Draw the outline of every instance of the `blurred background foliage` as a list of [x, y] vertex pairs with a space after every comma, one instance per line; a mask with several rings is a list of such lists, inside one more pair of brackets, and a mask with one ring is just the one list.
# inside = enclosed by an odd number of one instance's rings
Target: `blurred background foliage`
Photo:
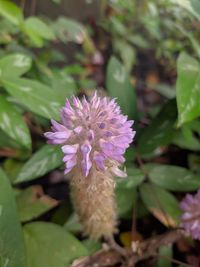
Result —
[[[130, 246], [130, 239], [137, 241], [165, 231], [169, 228], [178, 228], [180, 213], [179, 202], [186, 192], [194, 191], [200, 188], [200, 60], [200, 2], [196, 0], [122, 0], [78, 1], [73, 4], [80, 14], [81, 20], [63, 14], [52, 19], [48, 9], [43, 14], [38, 7], [43, 4], [36, 1], [16, 1], [0, 0], [0, 160], [1, 164], [0, 177], [0, 266], [9, 267], [67, 267], [77, 257], [89, 255], [101, 247], [101, 242], [89, 240], [83, 236], [81, 227], [70, 203], [67, 179], [63, 175], [62, 154], [59, 148], [45, 144], [43, 133], [49, 126], [49, 119], [53, 118], [59, 121], [59, 109], [64, 105], [66, 97], [85, 94], [89, 97], [96, 87], [100, 94], [106, 94], [116, 98], [122, 110], [130, 119], [134, 119], [137, 133], [133, 146], [129, 148], [126, 154], [126, 167], [129, 178], [122, 180], [117, 178], [116, 195], [119, 220], [119, 232], [115, 237], [122, 246]], [[67, 7], [67, 0], [45, 0], [45, 7], [58, 8]], [[173, 256], [173, 247], [167, 246], [160, 249], [159, 254]], [[154, 266], [173, 266], [169, 262], [158, 260]], [[83, 18], [82, 11], [94, 5], [91, 13]], [[132, 217], [135, 213], [136, 228], [133, 236]]]

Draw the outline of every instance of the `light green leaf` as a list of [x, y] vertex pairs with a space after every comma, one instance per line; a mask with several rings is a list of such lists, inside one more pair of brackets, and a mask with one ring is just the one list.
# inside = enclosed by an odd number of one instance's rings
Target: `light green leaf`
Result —
[[54, 30], [55, 34], [61, 41], [66, 42], [71, 41], [75, 42], [79, 44], [82, 44], [85, 38], [87, 38], [87, 34], [86, 30], [81, 23], [78, 22], [74, 20], [64, 17], [59, 17], [58, 19], [52, 26]]
[[46, 118], [50, 118], [59, 119], [59, 110], [62, 106], [64, 103], [65, 99], [61, 100], [61, 97], [54, 90], [43, 84], [37, 81], [29, 79], [21, 78], [14, 78], [16, 79], [8, 80], [3, 80], [3, 84], [6, 89], [8, 92], [10, 94], [20, 103], [25, 106], [30, 110], [33, 112]]
[[41, 186], [33, 186], [19, 192], [16, 197], [16, 201], [20, 219], [22, 222], [29, 221], [36, 218], [41, 215], [48, 211], [57, 205], [58, 203], [57, 201], [46, 195], [45, 196]]
[[79, 257], [88, 255], [88, 251], [74, 236], [70, 234], [61, 227], [55, 224], [42, 222], [33, 222], [35, 223], [26, 224], [24, 227], [24, 234], [26, 246], [28, 263], [28, 267], [68, 267], [73, 260]]
[[140, 189], [141, 197], [147, 209], [160, 221], [166, 226], [169, 227], [175, 227], [178, 225], [181, 212], [179, 206], [178, 202], [174, 196], [172, 194], [165, 190], [155, 185], [148, 183], [144, 184], [140, 187]]
[[106, 87], [111, 97], [117, 97], [117, 101], [121, 108], [123, 113], [134, 119], [136, 116], [136, 100], [135, 91], [130, 82], [130, 77], [127, 72], [124, 66], [115, 57], [111, 57], [108, 64], [106, 76]]
[[31, 58], [26, 55], [20, 54], [12, 54], [1, 58], [0, 63], [0, 79], [8, 78], [11, 77], [11, 78], [23, 75], [25, 73], [31, 68], [32, 61]]
[[175, 100], [170, 100], [163, 106], [161, 110], [158, 114], [153, 120], [149, 126], [144, 129], [140, 137], [139, 138], [138, 148], [141, 154], [147, 154], [153, 152], [156, 148], [169, 144], [173, 138], [173, 137], [175, 130], [175, 125], [177, 113]]
[[36, 45], [40, 47], [43, 45], [43, 39], [49, 40], [53, 40], [55, 37], [54, 33], [49, 25], [48, 25], [40, 19], [36, 17], [30, 17], [25, 20], [25, 21], [23, 30]]
[[0, 95], [0, 128], [15, 141], [21, 145], [29, 149], [31, 148], [31, 139], [30, 135], [29, 130], [22, 117], [9, 101], [7, 101], [4, 97]]
[[11, 22], [16, 25], [21, 25], [19, 24], [23, 22], [23, 16], [22, 12], [18, 6], [12, 2], [10, 1], [4, 0], [0, 0], [0, 15], [1, 15], [7, 19]]
[[200, 20], [200, 5], [198, 1], [196, 0], [171, 0], [171, 2], [179, 5], [189, 12], [195, 17], [199, 20]]
[[62, 159], [63, 155], [61, 150], [59, 146], [44, 145], [41, 149], [36, 152], [25, 164], [14, 182], [17, 183], [29, 181], [40, 177], [52, 170], [58, 167], [62, 164]]
[[200, 100], [200, 66], [199, 62], [185, 53], [181, 53], [179, 57], [177, 62], [177, 66], [178, 76], [176, 84], [177, 103], [178, 109], [178, 117], [179, 125], [192, 120], [200, 116], [200, 104], [199, 106]]
[[182, 191], [184, 192], [197, 190], [200, 186], [200, 175], [195, 174], [189, 170], [188, 169], [177, 166], [168, 165], [154, 164], [150, 169], [149, 174], [148, 174], [151, 181], [157, 185], [158, 185], [163, 188], [174, 191]]
[[0, 168], [0, 231], [1, 235], [0, 240], [0, 267], [25, 267], [25, 251], [20, 223], [18, 218], [14, 196], [13, 192], [9, 183], [9, 180]]

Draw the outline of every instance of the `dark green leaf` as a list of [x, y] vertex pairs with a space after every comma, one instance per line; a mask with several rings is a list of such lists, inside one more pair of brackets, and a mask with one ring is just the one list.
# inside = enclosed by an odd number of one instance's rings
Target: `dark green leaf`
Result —
[[157, 267], [173, 267], [173, 266], [170, 260], [174, 257], [173, 256], [172, 245], [167, 245], [163, 246], [160, 246], [158, 253]]
[[127, 72], [125, 68], [115, 57], [111, 57], [108, 64], [106, 76], [106, 87], [111, 97], [117, 97], [117, 101], [119, 104], [121, 108], [123, 113], [134, 119], [136, 116], [136, 100], [135, 91], [133, 87], [130, 82], [130, 77]]
[[174, 196], [172, 194], [165, 190], [155, 185], [148, 183], [144, 184], [140, 187], [140, 189], [141, 197], [147, 209], [159, 220], [166, 226], [170, 227], [175, 227], [177, 226], [179, 222], [179, 218], [181, 213], [178, 202]]
[[0, 168], [0, 231], [1, 235], [0, 240], [0, 267], [25, 267], [25, 253], [23, 240], [21, 228], [16, 209], [16, 203], [15, 205], [14, 195], [10, 185], [9, 180]]
[[174, 136], [173, 143], [182, 148], [196, 151], [200, 150], [200, 142], [199, 138], [195, 136], [191, 123], [193, 124], [194, 121], [188, 123], [184, 123], [181, 128], [177, 131], [176, 132]]
[[78, 233], [83, 230], [83, 226], [82, 225], [79, 221], [79, 219], [77, 215], [78, 214], [72, 213], [70, 217], [69, 217], [64, 225], [65, 229], [70, 232], [73, 233]]
[[121, 218], [130, 218], [131, 216], [134, 204], [136, 201], [137, 194], [136, 189], [135, 187], [131, 188], [125, 188], [118, 183], [117, 183], [115, 191], [117, 204], [117, 208], [118, 216]]
[[3, 80], [3, 84], [8, 92], [10, 94], [15, 97], [18, 102], [25, 106], [30, 110], [33, 112], [46, 118], [53, 118], [58, 119], [59, 117], [59, 110], [62, 106], [64, 103], [65, 99], [61, 100], [59, 95], [53, 90], [47, 86], [41, 83], [34, 80], [18, 78], [10, 80]]
[[36, 152], [25, 164], [14, 182], [17, 183], [29, 181], [37, 178], [42, 176], [52, 170], [58, 167], [62, 164], [62, 158], [63, 156], [60, 147], [48, 145], [44, 145], [41, 149]]
[[150, 180], [157, 185], [158, 185], [166, 189], [174, 191], [182, 191], [184, 192], [197, 190], [200, 186], [200, 175], [197, 175], [185, 168], [169, 165], [163, 165], [157, 164], [151, 167], [149, 174]]
[[145, 175], [144, 174], [140, 169], [132, 167], [128, 167], [126, 171], [127, 173], [127, 178], [124, 179], [120, 178], [117, 179], [117, 186], [119, 186], [121, 188], [126, 188], [128, 189], [133, 188], [137, 186], [142, 183], [145, 177], [144, 177]]
[[29, 149], [31, 148], [31, 139], [30, 135], [29, 130], [22, 117], [9, 101], [7, 101], [4, 97], [0, 95], [0, 128], [14, 140], [18, 143], [25, 147]]
[[44, 194], [42, 187], [38, 186], [32, 186], [18, 193], [16, 197], [16, 201], [21, 222], [29, 221], [38, 217], [54, 207], [58, 204], [58, 202], [50, 197]]
[[165, 104], [161, 110], [148, 127], [144, 129], [139, 139], [138, 150], [139, 148], [140, 153], [145, 154], [147, 154], [153, 152], [156, 148], [169, 144], [173, 138], [174, 133], [175, 129], [174, 128], [176, 120], [177, 113], [175, 100], [170, 100]]
[[28, 263], [28, 267], [66, 267], [70, 266], [71, 261], [79, 257], [88, 255], [88, 251], [74, 236], [70, 234], [61, 227], [55, 224], [42, 222], [37, 222], [33, 223], [27, 224], [24, 227], [24, 234], [26, 246]]
[[199, 62], [185, 53], [181, 53], [179, 57], [177, 62], [177, 66], [178, 76], [176, 86], [177, 100], [179, 125], [192, 120], [200, 116], [200, 104], [199, 106], [200, 100], [200, 66]]
[[26, 55], [20, 54], [12, 54], [2, 58], [0, 61], [0, 79], [3, 79], [11, 77], [11, 78], [23, 75], [25, 73], [31, 68], [32, 61], [31, 58]]
[[91, 255], [95, 253], [97, 251], [101, 249], [101, 247], [102, 247], [100, 242], [95, 240], [90, 239], [86, 239], [82, 242], [83, 244], [87, 249], [89, 253], [89, 255]]

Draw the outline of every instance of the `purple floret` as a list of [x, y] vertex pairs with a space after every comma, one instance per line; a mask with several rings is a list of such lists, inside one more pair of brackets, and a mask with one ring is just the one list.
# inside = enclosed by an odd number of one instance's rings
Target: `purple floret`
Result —
[[187, 234], [192, 236], [195, 240], [196, 239], [200, 240], [200, 188], [196, 194], [196, 195], [187, 194], [180, 204], [181, 210], [182, 208], [183, 213], [181, 217], [181, 225], [185, 230]]
[[99, 171], [104, 171], [109, 166], [113, 173], [119, 176], [123, 176], [127, 175], [118, 168], [125, 160], [123, 155], [133, 140], [135, 133], [132, 129], [133, 121], [127, 121], [127, 116], [122, 115], [120, 108], [113, 98], [112, 100], [106, 97], [98, 97], [96, 92], [89, 101], [84, 98], [80, 101], [77, 97], [73, 97], [71, 103], [67, 99], [65, 107], [62, 108], [61, 113], [61, 124], [51, 119], [52, 127], [52, 131], [44, 134], [50, 144], [61, 144], [64, 155], [63, 161], [65, 162], [65, 173], [69, 173], [75, 166], [80, 167], [84, 176], [87, 177], [92, 167], [94, 167]]

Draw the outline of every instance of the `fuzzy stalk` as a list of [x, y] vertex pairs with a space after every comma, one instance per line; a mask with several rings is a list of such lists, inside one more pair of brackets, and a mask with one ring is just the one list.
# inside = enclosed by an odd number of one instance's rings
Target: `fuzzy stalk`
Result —
[[111, 237], [116, 230], [116, 206], [115, 202], [114, 193], [115, 182], [113, 178], [112, 173], [108, 169], [103, 172], [97, 171], [96, 168], [92, 168], [88, 177], [84, 178], [79, 171], [75, 171], [71, 180], [71, 196], [74, 206], [75, 210], [79, 217], [80, 221], [84, 227], [84, 233], [89, 236], [93, 239], [97, 239], [103, 236], [106, 237]]

